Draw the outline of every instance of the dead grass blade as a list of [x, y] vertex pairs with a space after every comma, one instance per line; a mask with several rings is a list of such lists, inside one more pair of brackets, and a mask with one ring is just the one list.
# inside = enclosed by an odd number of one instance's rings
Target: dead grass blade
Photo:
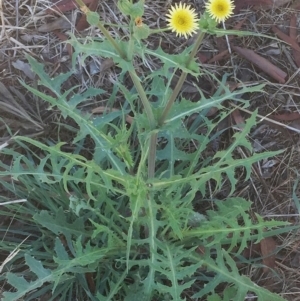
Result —
[[43, 127], [37, 122], [32, 118], [30, 116], [22, 106], [17, 102], [9, 91], [1, 81], [0, 83], [0, 107], [3, 111], [16, 116], [21, 119], [25, 120], [31, 124], [35, 125], [38, 129], [43, 129]]
[[27, 240], [29, 236], [27, 237], [15, 248], [3, 262], [0, 266], [0, 273], [2, 273], [2, 271], [5, 265], [10, 261], [18, 254], [21, 249], [19, 247]]
[[1, 206], [14, 204], [19, 203], [27, 202], [27, 199], [18, 199], [20, 200], [16, 200], [5, 202], [1, 202], [0, 205]]

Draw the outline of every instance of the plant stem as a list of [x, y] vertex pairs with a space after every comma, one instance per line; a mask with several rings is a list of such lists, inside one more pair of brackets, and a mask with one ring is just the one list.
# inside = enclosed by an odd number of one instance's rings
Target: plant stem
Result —
[[156, 151], [157, 133], [157, 132], [151, 134], [149, 144], [148, 164], [148, 179], [154, 178], [155, 172]]
[[[163, 112], [158, 121], [159, 126], [163, 125], [163, 124], [166, 119], [169, 112], [179, 93], [187, 76], [187, 72], [182, 72], [180, 77], [170, 97], [166, 106], [163, 111]], [[198, 49], [202, 42], [205, 34], [204, 32], [200, 32], [192, 50], [186, 62], [186, 67], [188, 68], [192, 60], [195, 56], [198, 50]]]
[[134, 43], [133, 28], [134, 20], [131, 18], [129, 26], [130, 35], [129, 37], [127, 53], [127, 59], [128, 61], [132, 61], [133, 57], [134, 49]]
[[[145, 92], [135, 71], [134, 69], [133, 71], [129, 71], [130, 76], [139, 95], [149, 120], [151, 130], [152, 129], [154, 129], [156, 125], [155, 119], [153, 114], [152, 109]], [[122, 59], [123, 59], [127, 61], [128, 59], [127, 55], [125, 53], [111, 36], [109, 32], [106, 29], [101, 22], [100, 20], [97, 24], [98, 27], [102, 32], [105, 37], [112, 45], [116, 50]], [[80, 7], [80, 8], [86, 15], [90, 12], [89, 8], [84, 4], [82, 0], [76, 0], [76, 1]], [[129, 55], [132, 60], [133, 52], [133, 38], [131, 35], [131, 38], [129, 42], [130, 44]]]
[[140, 99], [144, 107], [144, 109], [149, 120], [150, 128], [152, 130], [156, 127], [156, 123], [152, 110], [151, 106], [147, 97], [145, 91], [140, 82], [140, 80], [135, 71], [134, 69], [133, 71], [129, 71], [130, 76], [138, 93], [140, 97]]
[[[105, 37], [112, 45], [116, 50], [122, 59], [127, 60], [127, 58], [126, 54], [119, 46], [116, 42], [111, 36], [110, 34], [103, 25], [100, 21], [97, 24], [97, 26], [102, 32]], [[82, 0], [76, 0], [77, 4], [79, 5], [82, 12], [86, 15], [88, 15], [90, 12], [89, 8], [88, 8]]]
[[[162, 126], [170, 110], [180, 91], [187, 76], [187, 72], [182, 72], [166, 106], [164, 109], [162, 114], [158, 121], [158, 126]], [[155, 174], [155, 167], [156, 151], [157, 133], [152, 133], [150, 139], [149, 147], [148, 168], [148, 178], [153, 178]], [[204, 32], [200, 32], [192, 50], [186, 62], [186, 67], [188, 68], [192, 60], [195, 56], [203, 40], [205, 34]]]
[[[128, 72], [138, 93], [149, 121], [150, 130], [154, 130], [156, 126], [156, 122], [151, 106], [144, 89], [141, 84], [138, 76], [137, 75], [135, 70]], [[103, 34], [119, 54], [121, 58], [127, 61], [130, 60], [131, 62], [133, 55], [133, 45], [134, 41], [132, 36], [130, 37], [129, 46], [129, 53], [127, 54], [122, 50], [103, 25], [100, 21], [97, 23], [97, 27], [101, 30]], [[156, 147], [156, 140], [157, 134], [152, 134], [150, 138], [149, 152], [148, 161], [148, 177], [153, 177], [155, 169]], [[76, 0], [76, 1], [83, 13], [87, 15], [90, 11], [88, 7], [84, 4], [82, 0]]]
[[107, 39], [113, 46], [116, 50], [122, 59], [127, 60], [127, 56], [125, 52], [121, 49], [114, 39], [112, 38], [110, 34], [103, 25], [100, 21], [97, 23], [97, 27], [101, 30], [103, 34]]
[[169, 100], [166, 105], [161, 116], [160, 117], [158, 122], [159, 126], [162, 126], [168, 114], [180, 91], [187, 76], [187, 72], [182, 72], [172, 93]]
[[[156, 122], [154, 117], [153, 112], [148, 99], [145, 92], [135, 71], [134, 69], [134, 71], [130, 71], [129, 73], [142, 102], [146, 113], [149, 120], [150, 130], [154, 130], [156, 126]], [[156, 143], [157, 135], [158, 134], [154, 133], [150, 136], [149, 148], [148, 163], [148, 178], [153, 178], [154, 176], [155, 170], [156, 148]]]

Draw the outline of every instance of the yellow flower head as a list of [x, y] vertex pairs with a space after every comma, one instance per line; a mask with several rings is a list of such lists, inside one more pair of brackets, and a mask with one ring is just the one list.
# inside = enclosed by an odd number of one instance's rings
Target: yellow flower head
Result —
[[205, 6], [210, 16], [218, 22], [224, 21], [232, 15], [235, 7], [232, 0], [209, 0], [209, 1]]
[[180, 1], [179, 6], [176, 2], [175, 6], [172, 6], [167, 15], [167, 20], [169, 29], [170, 29], [174, 32], [176, 32], [176, 36], [181, 36], [183, 35], [186, 39], [188, 35], [193, 35], [191, 34], [195, 33], [198, 28], [198, 24], [197, 23], [198, 21], [197, 16], [194, 9], [191, 8], [190, 5], [182, 4]]
[[138, 27], [142, 27], [143, 25], [143, 21], [141, 17], [137, 17], [136, 19], [135, 17], [135, 25]]

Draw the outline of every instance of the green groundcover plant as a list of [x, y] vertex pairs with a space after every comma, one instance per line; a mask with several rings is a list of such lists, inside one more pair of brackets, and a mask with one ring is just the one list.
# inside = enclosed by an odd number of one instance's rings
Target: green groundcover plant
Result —
[[[6, 190], [27, 201], [21, 204], [9, 204], [0, 214], [12, 217], [13, 221], [9, 229], [1, 229], [3, 236], [0, 247], [7, 251], [20, 250], [3, 269], [1, 279], [6, 281], [9, 291], [4, 292], [3, 301], [34, 300], [50, 292], [49, 300], [131, 301], [136, 300], [244, 300], [249, 293], [261, 301], [282, 301], [282, 297], [258, 286], [239, 272], [236, 262], [250, 241], [258, 242], [265, 237], [292, 230], [286, 223], [272, 220], [265, 220], [258, 215], [250, 215], [251, 202], [234, 196], [237, 182], [237, 172], [243, 173], [245, 181], [250, 178], [252, 165], [262, 159], [274, 156], [280, 152], [253, 153], [251, 145], [247, 138], [252, 126], [256, 124], [255, 112], [232, 138], [232, 143], [225, 149], [211, 152], [211, 143], [222, 134], [217, 125], [233, 111], [223, 104], [227, 98], [243, 107], [250, 105], [239, 96], [262, 91], [263, 85], [241, 88], [232, 92], [226, 85], [227, 74], [220, 80], [202, 68], [194, 58], [205, 34], [242, 34], [234, 31], [223, 31], [217, 28], [217, 23], [232, 15], [232, 1], [218, 0], [227, 10], [225, 15], [214, 6], [214, 0], [210, 1], [204, 14], [197, 20], [197, 13], [190, 6], [179, 4], [169, 11], [167, 27], [180, 36], [187, 36], [199, 31], [192, 46], [183, 48], [179, 54], [168, 54], [160, 46], [155, 49], [148, 47], [146, 42], [150, 35], [166, 29], [150, 29], [143, 21], [144, 1], [118, 0], [118, 7], [128, 21], [122, 30], [129, 34], [121, 39], [113, 38], [97, 13], [92, 12], [79, 0], [80, 9], [87, 15], [88, 22], [102, 31], [102, 38], [79, 39], [72, 35], [68, 42], [74, 47], [73, 66], [83, 63], [89, 57], [111, 58], [119, 72], [108, 103], [112, 102], [118, 93], [126, 100], [120, 110], [108, 110], [100, 116], [88, 114], [80, 108], [86, 101], [106, 94], [104, 90], [91, 87], [80, 93], [77, 86], [67, 90], [62, 86], [74, 72], [61, 74], [53, 78], [48, 75], [40, 63], [28, 56], [29, 63], [39, 78], [39, 85], [36, 89], [23, 83], [27, 89], [61, 113], [63, 120], [72, 122], [67, 128], [74, 131], [73, 152], [68, 151], [63, 141], [36, 140], [26, 137], [14, 137], [15, 144], [1, 150], [9, 164], [1, 163], [0, 180]], [[198, 78], [202, 76], [210, 77], [219, 87], [213, 96], [205, 96], [199, 88], [199, 101], [186, 100], [180, 91], [187, 76]], [[207, 199], [208, 184], [216, 192], [221, 190], [224, 183], [230, 183], [231, 190], [225, 200]], [[137, 75], [135, 62], [144, 62], [145, 69], [150, 58], [160, 63], [160, 68]], [[238, 158], [236, 150], [241, 147], [247, 149], [251, 155], [246, 158]], [[217, 118], [205, 117], [211, 108], [218, 108]], [[176, 73], [180, 75], [174, 88], [171, 83]], [[131, 124], [125, 121], [129, 113], [133, 118]], [[205, 128], [205, 134], [196, 129]], [[87, 139], [92, 147], [87, 148]], [[13, 181], [7, 181], [9, 175]]]

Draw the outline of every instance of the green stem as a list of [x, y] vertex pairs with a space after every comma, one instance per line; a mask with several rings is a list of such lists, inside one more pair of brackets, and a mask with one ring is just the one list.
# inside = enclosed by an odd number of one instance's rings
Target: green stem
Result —
[[168, 101], [165, 108], [164, 108], [163, 112], [158, 121], [159, 126], [162, 126], [168, 114], [180, 91], [187, 76], [187, 72], [182, 72], [172, 93], [169, 100]]
[[[156, 126], [156, 122], [151, 106], [147, 97], [145, 91], [140, 82], [140, 80], [137, 75], [134, 69], [133, 71], [129, 71], [130, 76], [138, 93], [140, 97], [141, 102], [143, 103], [144, 109], [148, 118], [150, 126], [150, 130], [154, 130]], [[150, 140], [149, 144], [148, 165], [148, 178], [153, 178], [154, 176], [155, 171], [156, 149], [156, 144], [157, 134], [155, 133], [150, 135]]]
[[[97, 24], [97, 27], [101, 30], [103, 34], [116, 50], [122, 59], [127, 60], [127, 58], [126, 54], [119, 46], [116, 42], [111, 36], [110, 34], [106, 29], [103, 24], [99, 21]], [[87, 15], [88, 15], [90, 11], [89, 9], [82, 0], [76, 0], [77, 3], [80, 7], [81, 11]]]
[[157, 133], [157, 132], [153, 133], [152, 133], [150, 137], [149, 147], [148, 162], [148, 179], [150, 179], [154, 178], [155, 172], [156, 151]]
[[[133, 71], [129, 71], [130, 76], [138, 93], [140, 97], [141, 102], [143, 103], [144, 109], [148, 118], [150, 126], [150, 130], [154, 130], [156, 126], [156, 122], [153, 113], [151, 106], [145, 92], [135, 71], [134, 69]], [[153, 178], [154, 176], [155, 171], [156, 149], [156, 145], [157, 135], [156, 133], [152, 133], [150, 137], [149, 147], [148, 162], [148, 178]]]
[[134, 20], [131, 18], [129, 25], [129, 33], [130, 33], [129, 37], [127, 53], [127, 59], [128, 61], [132, 61], [134, 52], [134, 38], [133, 34]]
[[127, 56], [125, 52], [121, 49], [114, 39], [112, 38], [110, 34], [103, 25], [100, 21], [97, 23], [97, 27], [101, 30], [103, 34], [116, 50], [122, 59], [127, 60]]
[[154, 34], [163, 32], [170, 31], [170, 29], [168, 28], [160, 28], [156, 29], [150, 29], [150, 34]]
[[[137, 75], [135, 70], [129, 72], [130, 76], [136, 89], [138, 93], [149, 121], [151, 131], [154, 130], [156, 126], [156, 122], [151, 106], [144, 89], [141, 84], [138, 76]], [[127, 55], [119, 46], [106, 29], [103, 24], [99, 21], [96, 26], [101, 30], [103, 34], [106, 38], [116, 50], [122, 59], [127, 61], [132, 59], [133, 53], [133, 45], [134, 41], [132, 35], [130, 38], [129, 52]], [[155, 170], [156, 146], [156, 140], [157, 134], [151, 134], [150, 140], [148, 162], [148, 177], [153, 178]], [[86, 5], [84, 4], [82, 0], [76, 0], [76, 1], [83, 13], [87, 15], [90, 11]]]
[[152, 110], [151, 106], [147, 97], [145, 91], [140, 82], [140, 80], [137, 75], [134, 69], [133, 71], [129, 71], [129, 74], [139, 95], [145, 111], [149, 120], [150, 128], [152, 130], [156, 127], [156, 123]]
[[[135, 71], [129, 71], [129, 73], [133, 82], [142, 102], [147, 115], [149, 120], [151, 130], [152, 129], [154, 129], [156, 125], [155, 119], [153, 114], [152, 109], [145, 92]], [[103, 34], [116, 50], [122, 59], [126, 60], [127, 62], [128, 58], [126, 54], [119, 46], [106, 29], [100, 21], [97, 24], [98, 28], [102, 31]], [[79, 5], [81, 10], [86, 14], [90, 12], [89, 8], [86, 6], [82, 0], [76, 0], [77, 4]], [[133, 52], [133, 38], [131, 35], [130, 46], [130, 51]], [[128, 55], [132, 56], [132, 52]]]
[[[166, 107], [165, 107], [161, 116], [158, 121], [158, 126], [162, 126], [165, 121], [170, 110], [180, 91], [187, 76], [187, 72], [182, 72], [182, 73], [167, 103]], [[156, 146], [157, 138], [157, 133], [152, 133], [150, 139], [149, 147], [148, 168], [148, 178], [150, 179], [154, 177], [155, 173]], [[198, 36], [198, 37], [190, 54], [186, 62], [186, 67], [188, 68], [192, 60], [195, 56], [203, 40], [205, 33], [201, 32]]]
[[[163, 112], [158, 121], [158, 126], [162, 126], [166, 119], [169, 112], [179, 93], [187, 76], [187, 72], [182, 72], [180, 77], [170, 97], [166, 106], [163, 111]], [[202, 32], [198, 35], [198, 37], [190, 54], [186, 62], [186, 67], [188, 68], [192, 60], [195, 56], [203, 40], [205, 34], [206, 33]]]

